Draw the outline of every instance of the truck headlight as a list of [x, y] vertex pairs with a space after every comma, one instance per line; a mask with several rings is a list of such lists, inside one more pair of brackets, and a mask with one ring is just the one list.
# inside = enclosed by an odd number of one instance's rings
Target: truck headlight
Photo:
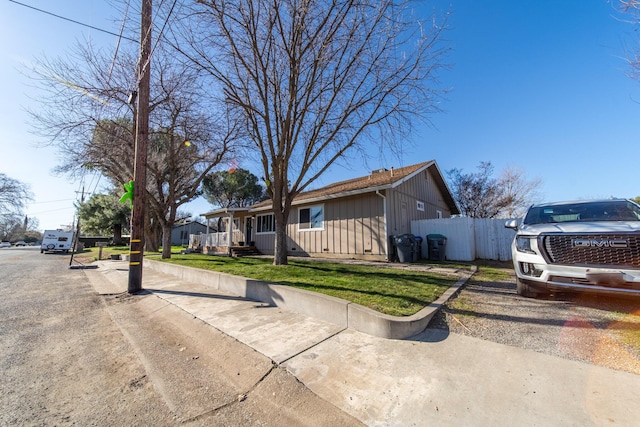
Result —
[[516, 249], [520, 252], [535, 254], [531, 247], [531, 240], [534, 238], [527, 236], [518, 236], [516, 239]]

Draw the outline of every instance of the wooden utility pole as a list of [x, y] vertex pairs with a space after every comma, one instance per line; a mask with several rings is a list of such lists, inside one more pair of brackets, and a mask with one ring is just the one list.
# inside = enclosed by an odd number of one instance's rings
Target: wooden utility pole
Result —
[[[80, 232], [80, 224], [79, 209], [77, 213], [76, 224], [76, 231], [74, 236], [72, 240], [72, 247], [69, 265], [71, 267], [73, 260], [75, 251], [77, 250]], [[83, 185], [81, 196], [81, 207], [84, 202], [85, 198], [84, 196], [85, 192], [85, 188]], [[26, 225], [25, 230], [26, 232]], [[26, 219], [25, 222], [26, 224]]]
[[145, 198], [146, 186], [147, 150], [149, 130], [150, 67], [152, 10], [152, 0], [142, 0], [140, 43], [140, 56], [138, 68], [138, 103], [136, 121], [136, 135], [134, 169], [134, 191], [131, 229], [128, 288], [128, 293], [135, 293], [142, 290], [142, 277], [144, 248]]

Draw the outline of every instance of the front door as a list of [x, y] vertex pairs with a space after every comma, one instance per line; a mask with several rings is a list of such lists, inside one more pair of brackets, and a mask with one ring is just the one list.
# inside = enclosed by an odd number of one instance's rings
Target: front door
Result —
[[245, 235], [246, 243], [248, 246], [252, 240], [253, 242], [252, 232], [252, 228], [253, 218], [251, 217], [246, 217], [245, 220]]

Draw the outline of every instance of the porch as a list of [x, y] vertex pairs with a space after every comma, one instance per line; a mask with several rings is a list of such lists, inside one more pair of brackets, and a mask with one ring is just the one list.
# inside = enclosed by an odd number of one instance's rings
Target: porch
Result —
[[254, 245], [244, 241], [244, 233], [235, 229], [232, 233], [226, 232], [221, 232], [207, 233], [196, 235], [190, 235], [189, 245], [189, 249], [202, 252], [204, 254], [235, 256], [257, 255], [261, 254]]
[[206, 218], [206, 232], [198, 235], [190, 235], [189, 248], [193, 250], [200, 251], [205, 254], [211, 254], [233, 256], [238, 256], [254, 254], [260, 254], [252, 240], [253, 219], [248, 213], [248, 208], [221, 208], [202, 215]]

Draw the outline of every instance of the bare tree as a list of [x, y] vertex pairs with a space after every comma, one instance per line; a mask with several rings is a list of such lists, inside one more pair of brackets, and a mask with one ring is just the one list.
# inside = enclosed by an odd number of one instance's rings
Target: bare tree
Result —
[[366, 0], [356, 2], [349, 0], [199, 0], [180, 27], [173, 27], [174, 43], [179, 50], [217, 80], [234, 112], [244, 118], [247, 136], [261, 162], [268, 195], [272, 200], [275, 219], [275, 265], [287, 264], [286, 228], [292, 201], [335, 162], [348, 153], [359, 151], [364, 155], [384, 146], [397, 146], [411, 128], [413, 118], [425, 118], [436, 109], [442, 91], [436, 90], [436, 74], [442, 67], [441, 58], [445, 50], [438, 43], [444, 28], [433, 16], [426, 23], [416, 19], [410, 1]]
[[539, 189], [542, 184], [542, 180], [538, 178], [528, 181], [525, 171], [521, 168], [509, 166], [502, 171], [498, 180], [498, 184], [502, 191], [506, 202], [506, 206], [500, 215], [512, 218], [523, 217], [530, 205], [540, 201]]
[[507, 203], [503, 189], [499, 184], [498, 180], [492, 177], [494, 168], [491, 162], [480, 162], [477, 173], [463, 173], [461, 169], [454, 169], [447, 171], [453, 194], [460, 208], [462, 215], [474, 218], [493, 218], [506, 208]]
[[538, 200], [538, 189], [542, 182], [541, 179], [527, 180], [526, 175], [522, 169], [514, 167], [508, 167], [502, 171], [498, 179], [493, 177], [494, 166], [490, 162], [481, 161], [478, 167], [478, 171], [474, 173], [463, 173], [461, 169], [452, 169], [447, 172], [453, 194], [460, 208], [462, 215], [474, 218], [490, 218], [507, 217], [511, 218], [524, 214], [529, 205]]
[[21, 215], [24, 208], [27, 202], [33, 199], [33, 196], [29, 189], [29, 186], [0, 172], [0, 215], [11, 215], [16, 214]]
[[[73, 175], [90, 170], [98, 170], [120, 188], [133, 177], [135, 124], [132, 119], [135, 115], [135, 104], [128, 101], [135, 86], [136, 55], [121, 49], [118, 54], [97, 52], [89, 45], [78, 44], [73, 56], [53, 60], [41, 59], [34, 69], [34, 75], [48, 96], [43, 98], [40, 109], [31, 112], [38, 130], [50, 142], [58, 147], [63, 156], [59, 171]], [[162, 228], [163, 259], [171, 256], [170, 235], [179, 207], [199, 195], [199, 187], [205, 175], [220, 163], [229, 150], [238, 128], [228, 120], [224, 103], [219, 103], [209, 92], [205, 73], [189, 65], [176, 61], [175, 56], [163, 50], [161, 46], [155, 49], [152, 64], [149, 152], [147, 162], [147, 184], [146, 189], [150, 212], [145, 222], [150, 229], [149, 236], [158, 235], [153, 229]], [[155, 241], [149, 238], [147, 245]]]
[[[23, 212], [27, 202], [34, 199], [28, 185], [1, 172], [0, 173], [0, 240], [15, 240], [20, 233], [26, 233], [29, 229], [26, 217]], [[37, 225], [36, 219], [33, 223]]]

